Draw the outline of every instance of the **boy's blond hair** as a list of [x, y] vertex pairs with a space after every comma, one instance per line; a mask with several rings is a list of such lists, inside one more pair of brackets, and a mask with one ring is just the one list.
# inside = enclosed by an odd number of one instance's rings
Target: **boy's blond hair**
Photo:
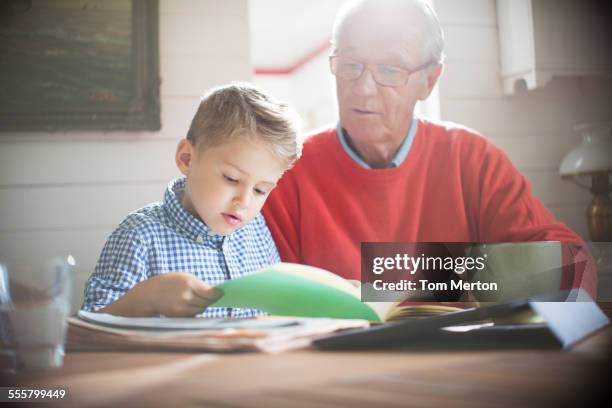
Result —
[[202, 98], [187, 135], [187, 139], [198, 149], [203, 149], [243, 138], [265, 142], [279, 158], [286, 161], [288, 168], [301, 156], [302, 143], [297, 126], [298, 116], [285, 104], [280, 102], [249, 83], [233, 83], [209, 90]]

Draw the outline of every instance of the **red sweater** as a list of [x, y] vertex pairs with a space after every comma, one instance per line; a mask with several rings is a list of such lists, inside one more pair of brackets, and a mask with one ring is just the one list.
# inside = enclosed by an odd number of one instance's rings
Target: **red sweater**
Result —
[[[334, 128], [327, 129], [309, 138], [305, 143], [302, 158], [286, 173], [268, 199], [263, 211], [283, 261], [308, 264], [330, 270], [347, 279], [360, 279], [360, 242], [477, 242], [484, 243], [552, 240], [582, 243], [581, 238], [563, 224], [558, 222], [532, 194], [529, 182], [518, 172], [504, 153], [481, 136], [466, 128], [448, 123], [436, 123], [419, 119], [417, 132], [408, 156], [399, 167], [383, 169], [365, 169], [353, 161], [341, 147]], [[596, 285], [592, 276], [587, 287], [592, 294]]]

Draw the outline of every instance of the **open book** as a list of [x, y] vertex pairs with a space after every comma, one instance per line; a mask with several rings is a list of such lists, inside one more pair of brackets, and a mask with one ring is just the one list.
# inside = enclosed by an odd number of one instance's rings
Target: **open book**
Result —
[[224, 292], [224, 296], [209, 306], [214, 307], [240, 307], [261, 309], [273, 315], [313, 317], [328, 317], [346, 319], [363, 319], [373, 322], [396, 320], [412, 317], [424, 317], [462, 310], [463, 309], [433, 304], [410, 306], [400, 306], [400, 302], [361, 302], [360, 289], [343, 278], [323, 269], [305, 265], [286, 263], [278, 263], [254, 273], [222, 283], [216, 287]]

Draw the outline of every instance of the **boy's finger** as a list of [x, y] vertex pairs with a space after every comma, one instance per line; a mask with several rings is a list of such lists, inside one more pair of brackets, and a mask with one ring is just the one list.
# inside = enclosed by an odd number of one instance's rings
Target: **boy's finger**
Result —
[[196, 296], [206, 300], [210, 302], [218, 300], [224, 294], [216, 288], [205, 283], [198, 279], [193, 281], [191, 285], [191, 289]]
[[193, 307], [197, 307], [201, 309], [206, 307], [210, 304], [217, 300], [216, 298], [214, 299], [210, 297], [206, 297], [199, 296], [193, 291], [191, 291], [190, 295], [188, 298], [187, 302], [185, 304]]

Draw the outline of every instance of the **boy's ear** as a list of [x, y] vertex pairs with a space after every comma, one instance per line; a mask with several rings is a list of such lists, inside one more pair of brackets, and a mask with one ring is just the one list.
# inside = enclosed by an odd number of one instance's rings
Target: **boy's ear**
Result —
[[181, 173], [185, 176], [189, 175], [190, 164], [194, 157], [194, 148], [192, 144], [187, 138], [180, 140], [177, 146], [175, 157], [175, 162]]

